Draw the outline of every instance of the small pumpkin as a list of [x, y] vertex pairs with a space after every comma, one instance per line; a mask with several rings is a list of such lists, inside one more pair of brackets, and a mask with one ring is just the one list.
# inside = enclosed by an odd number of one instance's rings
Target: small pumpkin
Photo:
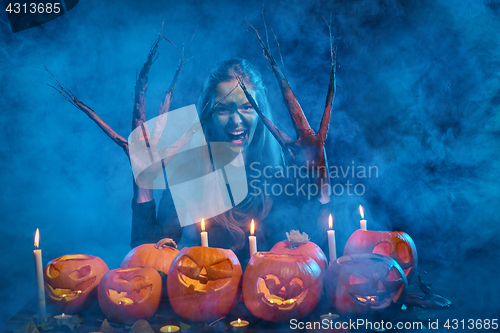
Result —
[[417, 270], [418, 258], [416, 247], [411, 237], [407, 233], [396, 231], [392, 232], [388, 231], [375, 231], [358, 229], [349, 238], [344, 249], [344, 255], [368, 253], [375, 253], [388, 256], [394, 259], [402, 268], [407, 278], [409, 283]]
[[389, 257], [383, 255], [371, 253], [366, 254], [348, 255], [339, 258], [329, 266], [325, 276], [325, 285], [326, 295], [332, 305], [334, 305], [339, 313], [346, 314], [367, 314], [387, 309], [391, 307], [396, 307], [401, 305], [405, 299], [407, 293], [408, 283], [403, 271], [396, 261]]
[[232, 250], [217, 248], [196, 246], [198, 247], [185, 248], [180, 251], [172, 263], [167, 278], [167, 287], [169, 300], [174, 311], [180, 316], [191, 321], [213, 321], [225, 316], [232, 310], [239, 296], [239, 286], [242, 274], [242, 269], [238, 259]]
[[291, 233], [286, 232], [287, 240], [282, 241], [277, 243], [271, 248], [270, 252], [278, 253], [299, 254], [303, 254], [308, 256], [312, 258], [319, 266], [324, 273], [328, 266], [327, 258], [324, 253], [319, 246], [314, 243], [310, 241], [309, 237], [304, 231], [302, 234], [296, 230], [291, 230]]
[[110, 321], [119, 323], [132, 324], [139, 319], [146, 319], [152, 316], [157, 310], [160, 303], [162, 288], [162, 284], [161, 277], [157, 270], [151, 267], [122, 268], [111, 270], [104, 275], [98, 288], [98, 296], [99, 304], [103, 313]]
[[243, 280], [243, 296], [245, 304], [252, 314], [261, 319], [271, 321], [284, 321], [294, 318], [298, 319], [309, 314], [316, 306], [322, 294], [323, 281], [321, 268], [313, 259], [308, 256], [300, 254], [295, 255], [285, 253], [257, 252], [250, 260], [246, 268]]
[[83, 309], [85, 305], [94, 300], [97, 292], [97, 288], [103, 276], [109, 269], [105, 262], [100, 258], [95, 256], [78, 254], [79, 255], [67, 255], [51, 260], [46, 266], [44, 270], [44, 286], [48, 301], [60, 312], [69, 313], [76, 313]]
[[136, 247], [129, 252], [122, 262], [120, 268], [143, 267], [152, 267], [166, 274], [168, 274], [169, 269], [172, 262], [175, 257], [179, 252], [178, 250], [172, 247], [168, 246], [160, 248], [155, 247], [156, 244], [143, 244]]

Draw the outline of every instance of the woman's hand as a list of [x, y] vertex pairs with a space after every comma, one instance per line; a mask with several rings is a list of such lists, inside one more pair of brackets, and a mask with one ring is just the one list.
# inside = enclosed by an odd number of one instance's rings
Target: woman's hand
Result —
[[155, 246], [155, 248], [159, 249], [163, 248], [167, 246], [171, 246], [177, 248], [177, 245], [175, 241], [170, 238], [163, 238], [165, 239], [161, 239]]

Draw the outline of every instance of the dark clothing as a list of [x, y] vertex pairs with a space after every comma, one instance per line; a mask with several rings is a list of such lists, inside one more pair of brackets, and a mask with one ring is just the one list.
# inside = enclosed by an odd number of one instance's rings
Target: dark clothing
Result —
[[[268, 251], [278, 242], [286, 239], [286, 233], [293, 229], [305, 232], [309, 235], [311, 241], [319, 245], [327, 253], [327, 228], [328, 218], [327, 205], [323, 205], [316, 199], [308, 200], [307, 196], [283, 196], [273, 198], [273, 204], [269, 214], [261, 221], [256, 221], [256, 227], [257, 247], [258, 251]], [[177, 242], [181, 239], [183, 229], [179, 223], [169, 190], [165, 190], [158, 208], [158, 217], [156, 214], [154, 201], [139, 203], [132, 202], [133, 213], [132, 230], [132, 247], [145, 243], [157, 243], [160, 239], [168, 237]], [[234, 246], [234, 238], [227, 229], [219, 225], [207, 223], [209, 247], [230, 248]], [[245, 232], [244, 246], [238, 250], [233, 250], [238, 257], [244, 269], [249, 259], [249, 240], [248, 242], [250, 219], [246, 228], [242, 228]], [[200, 245], [200, 223], [196, 223], [198, 241]]]

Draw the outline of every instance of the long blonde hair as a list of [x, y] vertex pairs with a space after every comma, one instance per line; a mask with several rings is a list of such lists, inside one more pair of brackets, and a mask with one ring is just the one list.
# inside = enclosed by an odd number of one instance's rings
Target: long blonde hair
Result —
[[[232, 80], [238, 76], [243, 79], [246, 85], [252, 87], [255, 92], [255, 99], [262, 113], [272, 120], [270, 109], [266, 94], [266, 90], [260, 72], [247, 60], [238, 58], [221, 62], [212, 70], [204, 85], [199, 101], [198, 110], [201, 110], [200, 119], [207, 115], [211, 110], [215, 102], [214, 97], [218, 83]], [[249, 194], [242, 202], [232, 209], [211, 219], [211, 223], [225, 227], [233, 237], [235, 241], [232, 249], [237, 250], [243, 247], [245, 239], [245, 233], [241, 227], [248, 227], [248, 221], [252, 218], [262, 221], [268, 214], [272, 206], [272, 199], [261, 191], [259, 195]], [[250, 165], [254, 162], [258, 162], [261, 168], [268, 166], [275, 167], [284, 165], [284, 160], [281, 148], [277, 142], [261, 121], [259, 120], [252, 141], [247, 149], [245, 163], [247, 174]], [[213, 122], [211, 115], [203, 125], [203, 130], [208, 141], [215, 137]]]

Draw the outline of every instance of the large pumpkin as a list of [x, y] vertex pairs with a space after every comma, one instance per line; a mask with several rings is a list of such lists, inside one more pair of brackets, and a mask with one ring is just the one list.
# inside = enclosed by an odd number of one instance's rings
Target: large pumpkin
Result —
[[243, 296], [245, 304], [252, 314], [261, 319], [271, 321], [285, 321], [293, 318], [297, 319], [307, 315], [315, 308], [321, 296], [323, 283], [321, 269], [315, 261], [306, 255], [281, 254], [268, 252], [257, 252], [251, 259], [246, 268], [243, 280]]
[[76, 313], [82, 309], [95, 298], [97, 289], [102, 277], [109, 269], [103, 260], [95, 256], [78, 254], [80, 255], [66, 255], [50, 261], [46, 266], [44, 270], [44, 285], [48, 300], [58, 311], [66, 313]]
[[124, 259], [121, 264], [121, 268], [142, 267], [152, 267], [168, 275], [168, 273], [171, 263], [175, 257], [179, 252], [178, 250], [172, 247], [168, 246], [161, 248], [156, 248], [154, 244], [142, 244], [131, 250]]
[[344, 249], [344, 255], [367, 253], [375, 253], [388, 256], [394, 259], [402, 268], [407, 278], [409, 283], [417, 270], [418, 258], [416, 247], [411, 237], [407, 234], [403, 232], [397, 232], [364, 230], [358, 229], [349, 238]]
[[301, 234], [300, 232], [292, 229], [290, 233], [286, 232], [287, 240], [279, 242], [273, 246], [270, 252], [278, 253], [299, 254], [303, 254], [308, 256], [312, 258], [319, 266], [324, 273], [328, 265], [327, 259], [324, 253], [319, 246], [314, 243], [310, 241], [308, 236], [305, 232]]
[[325, 283], [326, 295], [332, 305], [334, 305], [339, 313], [346, 314], [366, 314], [386, 309], [395, 306], [400, 306], [404, 300], [407, 292], [408, 283], [403, 271], [394, 259], [383, 255], [370, 253], [356, 255], [344, 256], [339, 258], [329, 266], [325, 276]]
[[242, 274], [242, 269], [239, 261], [233, 251], [226, 249], [207, 247], [192, 247], [181, 250], [172, 263], [167, 278], [167, 287], [170, 303], [175, 312], [183, 318], [193, 321], [212, 321], [223, 317], [229, 313], [234, 306], [239, 296], [239, 285]]
[[99, 304], [103, 313], [110, 321], [121, 323], [132, 324], [139, 319], [146, 319], [152, 316], [156, 311], [160, 303], [162, 288], [162, 283], [160, 275], [153, 267], [138, 268], [114, 269], [106, 273], [102, 279], [98, 289], [98, 294]]

